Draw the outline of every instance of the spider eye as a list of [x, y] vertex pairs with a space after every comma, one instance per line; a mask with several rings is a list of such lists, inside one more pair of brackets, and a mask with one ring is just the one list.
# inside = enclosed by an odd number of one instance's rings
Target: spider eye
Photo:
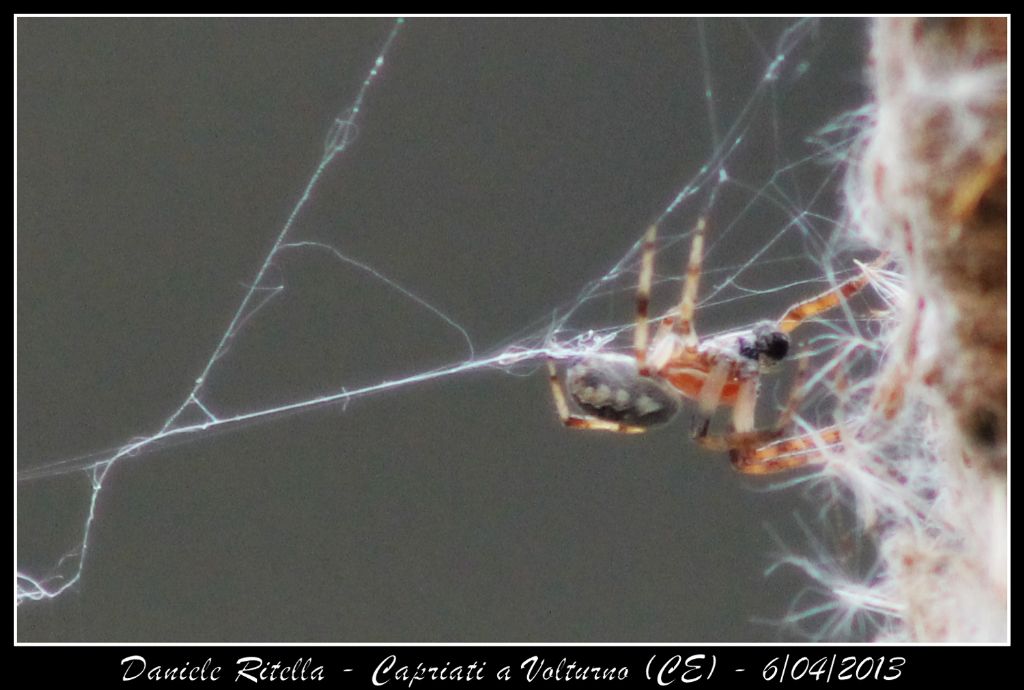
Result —
[[785, 358], [788, 354], [790, 342], [787, 334], [774, 328], [774, 324], [766, 323], [761, 323], [752, 330], [753, 340], [741, 339], [740, 344], [740, 354], [747, 358], [768, 364], [774, 364]]
[[785, 358], [788, 354], [790, 341], [787, 335], [780, 331], [773, 331], [758, 338], [758, 347], [763, 356], [777, 362]]

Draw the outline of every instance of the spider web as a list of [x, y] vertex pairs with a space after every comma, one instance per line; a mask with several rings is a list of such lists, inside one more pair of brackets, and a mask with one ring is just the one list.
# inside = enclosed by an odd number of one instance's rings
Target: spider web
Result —
[[[854, 129], [836, 115], [859, 103], [860, 24], [850, 22], [645, 20], [386, 21], [159, 23], [21, 21], [19, 120], [18, 602], [74, 596], [92, 601], [79, 633], [22, 613], [30, 638], [302, 638], [286, 615], [267, 629], [248, 623], [129, 622], [118, 611], [165, 597], [171, 609], [208, 588], [243, 610], [254, 601], [279, 601], [307, 574], [298, 617], [314, 617], [324, 639], [404, 638], [461, 639], [697, 638], [721, 612], [693, 605], [690, 584], [658, 574], [638, 593], [615, 592], [611, 581], [585, 582], [600, 562], [658, 570], [644, 554], [668, 540], [667, 561], [678, 567], [695, 544], [677, 533], [693, 516], [750, 500], [721, 463], [682, 463], [696, 452], [681, 434], [659, 434], [644, 448], [606, 437], [581, 439], [558, 428], [539, 369], [548, 355], [561, 359], [595, 347], [628, 348], [641, 235], [651, 221], [660, 224], [654, 313], [675, 304], [691, 228], [702, 214], [710, 224], [697, 327], [703, 336], [779, 315], [784, 306], [843, 278], [853, 266], [837, 224], [836, 187]], [[69, 26], [75, 35], [53, 64], [147, 41], [196, 47], [194, 74], [175, 73], [160, 59], [137, 67], [82, 64], [83, 85], [56, 92], [69, 100], [63, 110], [34, 95], [53, 85], [53, 70], [33, 51]], [[655, 621], [635, 629], [607, 628], [563, 605], [544, 626], [510, 614], [492, 598], [513, 573], [515, 602], [559, 600], [583, 587], [590, 602], [614, 601]], [[861, 327], [849, 311], [826, 320], [806, 347], [827, 356], [840, 333]], [[758, 543], [756, 516], [742, 515], [720, 531], [741, 534], [730, 554]], [[698, 480], [720, 499], [677, 515]], [[147, 113], [174, 115], [170, 129], [132, 131]], [[657, 494], [674, 507], [662, 516], [633, 513]], [[709, 636], [723, 639], [755, 636], [741, 619]], [[467, 604], [453, 608], [447, 592], [468, 577]], [[523, 571], [537, 545], [546, 565], [539, 576]], [[229, 88], [243, 64], [259, 75], [237, 90]], [[111, 171], [112, 188], [91, 180], [95, 170]], [[326, 604], [339, 618], [332, 626], [316, 612]], [[629, 514], [632, 532], [605, 522]], [[420, 592], [413, 600], [393, 594], [402, 585]], [[397, 584], [393, 569], [422, 573]], [[784, 502], [761, 496], [768, 515]], [[833, 88], [837, 69], [851, 91]], [[603, 546], [590, 538], [613, 530]]]

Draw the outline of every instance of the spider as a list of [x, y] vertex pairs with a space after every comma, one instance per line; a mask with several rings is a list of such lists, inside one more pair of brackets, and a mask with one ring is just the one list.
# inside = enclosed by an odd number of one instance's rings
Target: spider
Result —
[[[733, 466], [742, 473], [770, 474], [804, 465], [818, 455], [817, 448], [841, 442], [838, 427], [832, 426], [812, 434], [783, 439], [798, 408], [805, 388], [808, 358], [802, 358], [787, 404], [773, 427], [755, 430], [755, 411], [761, 375], [775, 368], [790, 352], [789, 333], [809, 319], [835, 307], [865, 287], [870, 279], [867, 271], [809, 299], [793, 305], [776, 321], [761, 321], [750, 328], [700, 340], [694, 327], [694, 313], [702, 264], [706, 221], [701, 217], [694, 230], [681, 299], [677, 307], [662, 317], [649, 347], [648, 311], [654, 266], [657, 226], [651, 226], [645, 234], [636, 299], [636, 317], [632, 355], [598, 350], [569, 364], [562, 387], [553, 358], [548, 360], [549, 379], [555, 406], [561, 421], [566, 427], [638, 434], [670, 421], [678, 412], [684, 399], [696, 401], [703, 424], [695, 425], [694, 438], [703, 448], [729, 453]], [[731, 430], [719, 435], [708, 434], [712, 414], [721, 406], [732, 406]], [[581, 416], [570, 412], [565, 390], [585, 414]]]

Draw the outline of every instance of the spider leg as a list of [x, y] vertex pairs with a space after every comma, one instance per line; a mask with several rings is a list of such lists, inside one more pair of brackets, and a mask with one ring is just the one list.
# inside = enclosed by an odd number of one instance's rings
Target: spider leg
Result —
[[[787, 311], [778, 321], [778, 330], [788, 334], [808, 319], [835, 307], [861, 290], [870, 282], [871, 278], [868, 268], [862, 266], [860, 274], [816, 296], [793, 305]], [[871, 264], [870, 269], [879, 267], [889, 258], [884, 254]]]
[[729, 361], [724, 359], [713, 362], [709, 371], [702, 381], [697, 399], [699, 415], [694, 417], [691, 433], [694, 438], [702, 438], [707, 436], [712, 416], [721, 404], [722, 392], [727, 382], [730, 369]]
[[776, 441], [752, 450], [741, 451], [737, 450], [732, 451], [732, 463], [738, 471], [750, 474], [770, 474], [824, 461], [826, 448], [836, 450], [842, 447], [842, 436], [837, 425], [810, 434]]
[[809, 461], [813, 454], [807, 452], [794, 454], [794, 450], [802, 450], [788, 446], [795, 440], [780, 440], [790, 426], [806, 392], [809, 358], [803, 358], [800, 363], [787, 404], [773, 428], [754, 430], [754, 411], [759, 383], [759, 377], [750, 378], [742, 384], [733, 411], [733, 430], [719, 435], [708, 435], [705, 428], [694, 439], [704, 448], [719, 452], [729, 452], [734, 468], [745, 473], [759, 474], [775, 472], [799, 466]]
[[789, 424], [794, 410], [799, 403], [799, 399], [794, 403], [792, 399], [781, 415], [776, 425], [768, 429], [754, 430], [753, 417], [753, 410], [756, 399], [757, 380], [753, 379], [742, 384], [736, 406], [733, 409], [733, 421], [729, 430], [721, 434], [710, 435], [706, 433], [707, 425], [694, 438], [703, 447], [711, 451], [733, 453], [739, 450], [752, 450], [771, 442], [781, 437]]
[[732, 421], [734, 430], [739, 433], [752, 432], [755, 428], [755, 411], [760, 388], [760, 376], [755, 376], [741, 385], [734, 404]]
[[678, 307], [678, 319], [672, 323], [673, 332], [681, 338], [685, 347], [689, 349], [695, 349], [698, 344], [698, 338], [694, 326], [694, 313], [700, 277], [702, 269], [703, 249], [706, 225], [705, 217], [701, 217], [697, 222], [693, 235], [681, 300]]
[[700, 393], [697, 401], [699, 410], [701, 415], [709, 418], [720, 405], [723, 390], [728, 379], [730, 368], [729, 360], [723, 358], [713, 364], [710, 369], [700, 388]]
[[602, 430], [629, 434], [647, 432], [647, 427], [631, 425], [595, 417], [574, 415], [570, 411], [563, 387], [558, 377], [556, 367], [553, 361], [548, 361], [549, 380], [556, 409], [561, 421], [566, 427], [579, 429]]
[[646, 232], [643, 243], [641, 269], [636, 298], [636, 321], [634, 329], [634, 351], [640, 376], [648, 376], [650, 372], [646, 364], [649, 331], [648, 318], [650, 295], [654, 269], [655, 245], [657, 230], [657, 225], [652, 225]]

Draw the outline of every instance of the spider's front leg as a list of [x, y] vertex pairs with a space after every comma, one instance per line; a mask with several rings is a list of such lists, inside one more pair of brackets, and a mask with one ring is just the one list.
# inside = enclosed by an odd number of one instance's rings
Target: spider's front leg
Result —
[[798, 303], [788, 308], [786, 312], [777, 322], [777, 328], [784, 333], [789, 333], [808, 320], [818, 315], [828, 311], [842, 304], [851, 297], [865, 288], [872, 281], [872, 271], [882, 268], [889, 259], [888, 254], [882, 254], [866, 266], [858, 263], [861, 273], [816, 296]]

